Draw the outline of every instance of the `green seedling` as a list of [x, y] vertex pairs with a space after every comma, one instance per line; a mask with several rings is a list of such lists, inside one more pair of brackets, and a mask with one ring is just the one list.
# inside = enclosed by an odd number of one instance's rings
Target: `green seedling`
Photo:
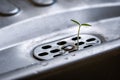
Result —
[[78, 27], [77, 39], [77, 51], [79, 48], [79, 41], [80, 29], [82, 26], [91, 26], [91, 25], [86, 23], [80, 24], [78, 21], [71, 19], [71, 21], [78, 25], [79, 29]]

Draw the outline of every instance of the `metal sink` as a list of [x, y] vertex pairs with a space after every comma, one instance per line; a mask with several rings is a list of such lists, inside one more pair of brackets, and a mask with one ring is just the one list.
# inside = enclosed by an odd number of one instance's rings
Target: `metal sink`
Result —
[[[104, 5], [95, 5], [90, 7], [78, 8], [74, 8], [67, 10], [51, 14], [40, 16], [35, 17], [24, 21], [19, 22], [4, 28], [0, 29], [0, 38], [1, 36], [0, 45], [0, 78], [1, 80], [14, 79], [19, 79], [23, 78], [30, 79], [36, 78], [34, 79], [44, 79], [48, 78], [53, 79], [61, 79], [61, 75], [64, 79], [68, 79], [68, 75], [74, 75], [77, 80], [79, 76], [81, 79], [85, 79], [85, 75], [89, 76], [91, 79], [90, 75], [92, 71], [99, 77], [97, 74], [106, 75], [102, 77], [108, 76], [107, 77], [112, 75], [113, 77], [112, 78], [117, 77], [111, 74], [107, 74], [107, 72], [109, 73], [111, 68], [111, 72], [115, 72], [116, 73], [115, 75], [119, 75], [116, 72], [120, 70], [118, 70], [119, 63], [117, 63], [120, 49], [120, 4], [110, 4], [106, 5], [102, 4]], [[97, 37], [101, 42], [101, 43], [92, 47], [87, 48], [77, 51], [75, 51], [65, 55], [61, 55], [51, 59], [47, 60], [43, 60], [37, 59], [33, 56], [34, 50], [37, 46], [39, 46], [68, 38], [69, 37], [76, 35], [78, 27], [69, 20], [71, 19], [75, 19], [81, 22], [82, 23], [89, 23], [93, 26], [91, 27], [82, 27], [81, 32], [81, 36], [84, 35], [91, 35]], [[101, 74], [102, 72], [103, 71], [107, 69], [108, 65], [110, 65], [106, 74]], [[76, 72], [75, 75], [71, 73]], [[95, 68], [99, 69], [100, 70], [96, 70]], [[103, 69], [100, 73], [101, 68]], [[53, 77], [55, 75], [58, 77]], [[117, 65], [117, 67], [115, 66], [112, 65]], [[69, 76], [69, 80], [71, 77]], [[83, 72], [81, 73], [78, 72]]]

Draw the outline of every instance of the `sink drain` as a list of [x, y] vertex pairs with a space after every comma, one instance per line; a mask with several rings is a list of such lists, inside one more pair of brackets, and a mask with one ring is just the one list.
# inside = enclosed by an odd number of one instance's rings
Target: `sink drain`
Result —
[[[33, 51], [33, 56], [38, 59], [41, 60], [47, 60], [52, 59], [56, 57], [71, 53], [72, 52], [77, 50], [77, 39], [76, 35], [69, 37], [59, 40], [52, 42], [51, 42], [37, 46]], [[101, 40], [97, 37], [92, 35], [85, 34], [81, 34], [79, 38], [79, 50], [87, 48], [93, 46], [100, 44], [101, 44]]]

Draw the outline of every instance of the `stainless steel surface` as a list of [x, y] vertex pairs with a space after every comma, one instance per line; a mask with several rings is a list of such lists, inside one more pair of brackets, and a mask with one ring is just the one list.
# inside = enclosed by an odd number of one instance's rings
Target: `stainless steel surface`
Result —
[[[84, 60], [92, 57], [92, 58], [97, 56], [98, 57], [92, 60], [86, 61], [85, 62], [85, 63], [95, 61], [97, 62], [98, 59], [102, 60], [103, 58], [110, 57], [114, 57], [114, 55], [119, 55], [120, 47], [120, 16], [120, 4], [119, 2], [113, 3], [114, 1], [110, 0], [111, 3], [107, 3], [107, 0], [105, 3], [107, 4], [99, 4], [94, 5], [90, 3], [88, 5], [87, 1], [91, 2], [87, 0], [83, 1], [83, 7], [82, 5], [82, 1], [80, 0], [71, 0], [70, 4], [68, 0], [61, 0], [59, 1], [55, 4], [49, 7], [43, 8], [39, 7], [31, 7], [29, 6], [33, 5], [26, 0], [17, 1], [19, 0], [13, 0], [13, 2], [17, 4], [18, 4], [19, 2], [20, 6], [18, 5], [23, 11], [17, 15], [9, 17], [0, 17], [0, 25], [2, 29], [0, 29], [0, 38], [1, 36], [0, 45], [0, 79], [3, 80], [16, 79], [20, 78], [33, 76], [37, 74], [41, 75], [42, 76], [38, 76], [41, 78], [48, 75], [42, 73], [48, 72], [51, 76], [55, 71], [54, 70], [58, 68], [59, 70], [58, 71], [64, 70], [64, 66], [69, 64], [73, 64], [74, 63], [79, 62], [79, 65], [83, 66], [82, 60]], [[82, 27], [81, 32], [83, 34], [87, 34], [94, 35], [100, 38], [103, 42], [103, 43], [97, 46], [86, 49], [84, 49], [80, 51], [73, 52], [70, 54], [58, 57], [55, 58], [47, 61], [40, 61], [34, 58], [32, 54], [33, 54], [33, 50], [36, 46], [61, 39], [61, 38], [69, 36], [76, 34], [78, 28], [77, 26], [72, 24], [70, 20], [71, 19], [75, 19], [81, 22], [82, 23], [89, 23], [93, 26], [91, 27]], [[104, 1], [102, 0], [101, 0], [100, 3]], [[31, 8], [33, 9], [31, 12]], [[51, 70], [53, 70], [52, 74]], [[28, 5], [23, 5], [26, 4]]]
[[49, 6], [55, 3], [57, 1], [55, 0], [31, 0], [33, 3], [34, 4], [38, 6]]
[[7, 0], [1, 0], [0, 3], [0, 15], [7, 16], [14, 15], [19, 12], [19, 8]]
[[79, 8], [92, 6], [93, 5], [102, 4], [106, 4], [119, 3], [120, 1], [120, 0], [91, 0], [93, 1], [89, 0], [57, 0], [57, 1], [54, 5], [47, 7], [41, 7], [35, 6], [28, 0], [9, 0], [10, 2], [18, 6], [20, 9], [21, 10], [19, 14], [12, 16], [6, 17], [0, 16], [0, 28], [7, 27], [7, 26], [21, 21], [32, 18], [36, 16], [40, 16], [47, 15], [53, 13], [60, 12], [66, 10], [68, 10], [72, 8], [76, 8], [80, 7]]

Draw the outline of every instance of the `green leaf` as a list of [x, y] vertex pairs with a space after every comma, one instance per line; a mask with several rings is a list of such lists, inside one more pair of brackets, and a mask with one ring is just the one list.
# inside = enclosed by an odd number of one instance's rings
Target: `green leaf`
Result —
[[81, 25], [78, 21], [71, 19], [71, 21], [79, 25]]
[[81, 26], [92, 26], [90, 24], [84, 23], [85, 24], [81, 24]]

